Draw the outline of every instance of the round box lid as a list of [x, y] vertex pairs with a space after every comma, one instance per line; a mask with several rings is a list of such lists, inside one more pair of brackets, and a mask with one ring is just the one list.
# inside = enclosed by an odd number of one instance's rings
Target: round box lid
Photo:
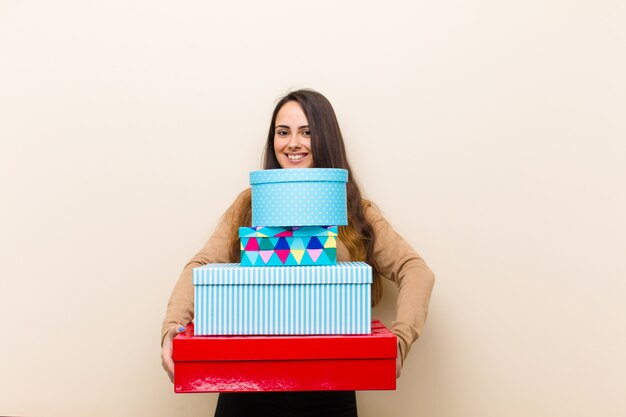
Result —
[[294, 168], [290, 169], [281, 169], [259, 170], [250, 172], [250, 184], [293, 182], [343, 182], [347, 183], [348, 179], [348, 171], [344, 169], [324, 168]]

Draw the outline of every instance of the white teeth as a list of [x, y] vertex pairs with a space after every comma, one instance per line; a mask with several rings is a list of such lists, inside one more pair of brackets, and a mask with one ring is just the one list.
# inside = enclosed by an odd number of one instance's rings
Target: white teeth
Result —
[[287, 155], [290, 160], [298, 160], [302, 159], [305, 155], [301, 154], [289, 154]]

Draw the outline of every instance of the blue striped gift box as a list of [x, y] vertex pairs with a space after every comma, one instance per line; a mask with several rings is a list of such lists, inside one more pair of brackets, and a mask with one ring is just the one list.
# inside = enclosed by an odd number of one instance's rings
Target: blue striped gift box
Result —
[[370, 266], [362, 262], [340, 262], [334, 265], [316, 266], [243, 267], [239, 264], [209, 264], [193, 269], [193, 282], [195, 290], [195, 335], [301, 335], [324, 334], [371, 334], [371, 293], [372, 271]]

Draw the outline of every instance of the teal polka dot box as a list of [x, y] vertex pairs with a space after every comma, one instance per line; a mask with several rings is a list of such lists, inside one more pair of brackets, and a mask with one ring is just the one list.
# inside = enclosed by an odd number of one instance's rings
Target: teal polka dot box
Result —
[[278, 227], [295, 226], [347, 225], [347, 211], [346, 186], [348, 179], [348, 171], [344, 169], [316, 168], [277, 169], [254, 171], [250, 173], [250, 183], [252, 187], [252, 226]]

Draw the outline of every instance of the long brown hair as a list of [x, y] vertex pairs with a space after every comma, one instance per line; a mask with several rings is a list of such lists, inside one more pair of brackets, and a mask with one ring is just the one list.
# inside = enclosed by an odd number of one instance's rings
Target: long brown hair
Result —
[[[347, 189], [348, 226], [339, 226], [339, 238], [346, 246], [353, 260], [367, 262], [373, 269], [372, 304], [376, 305], [382, 297], [382, 286], [379, 267], [373, 254], [376, 237], [372, 226], [365, 217], [365, 209], [373, 203], [363, 199], [358, 185], [353, 175], [349, 164], [341, 131], [332, 105], [323, 95], [313, 90], [304, 89], [291, 92], [278, 101], [273, 112], [263, 158], [263, 169], [281, 169], [274, 151], [275, 122], [278, 112], [286, 103], [294, 101], [300, 104], [307, 118], [311, 135], [311, 151], [316, 168], [341, 168], [349, 171]], [[251, 225], [251, 190], [247, 189], [239, 196], [232, 220], [234, 225], [247, 226]], [[238, 262], [240, 258], [240, 246], [237, 228], [233, 228], [229, 241], [231, 262]]]

